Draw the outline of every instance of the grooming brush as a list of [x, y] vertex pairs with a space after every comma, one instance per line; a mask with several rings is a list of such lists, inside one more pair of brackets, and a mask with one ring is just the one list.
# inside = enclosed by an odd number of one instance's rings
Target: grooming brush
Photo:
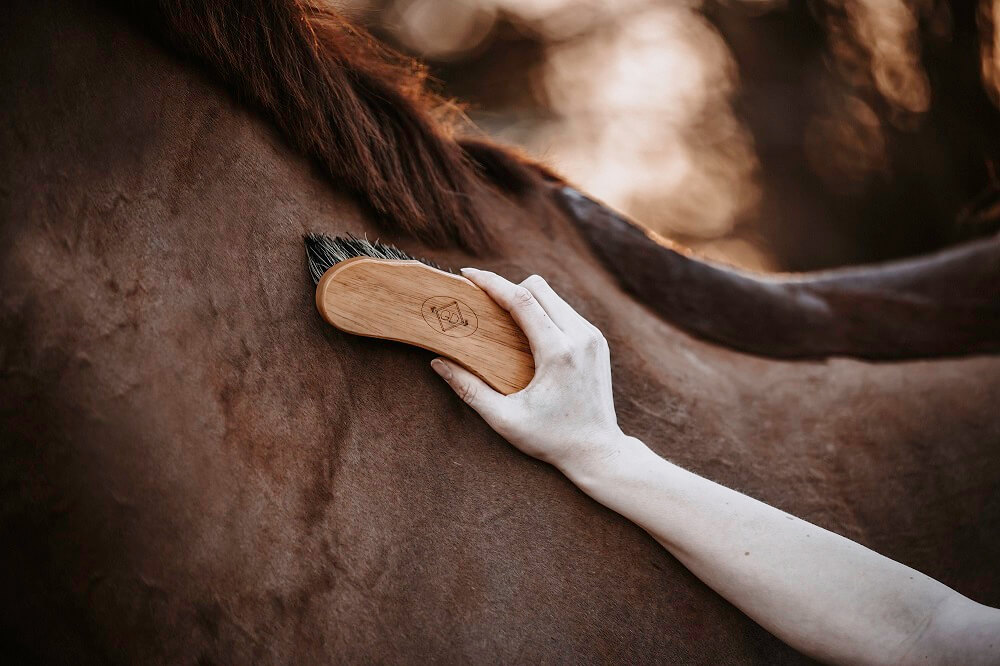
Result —
[[338, 329], [353, 334], [398, 341], [424, 348], [459, 363], [501, 393], [509, 394], [523, 389], [533, 377], [534, 365], [530, 347], [523, 333], [508, 313], [480, 288], [466, 278], [444, 270], [435, 264], [412, 257], [393, 246], [351, 236], [334, 238], [310, 233], [305, 239], [310, 274], [316, 284], [316, 305], [323, 318]]

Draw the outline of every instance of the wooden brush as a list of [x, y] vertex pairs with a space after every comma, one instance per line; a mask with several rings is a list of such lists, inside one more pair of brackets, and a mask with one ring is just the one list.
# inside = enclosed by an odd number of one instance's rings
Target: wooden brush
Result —
[[424, 348], [459, 363], [499, 392], [509, 394], [523, 389], [533, 377], [534, 365], [530, 347], [523, 333], [508, 313], [475, 284], [463, 277], [444, 270], [430, 262], [415, 259], [395, 247], [351, 236], [334, 238], [311, 233], [305, 239], [310, 274], [316, 284], [316, 305], [324, 319], [337, 328], [348, 333], [398, 341]]

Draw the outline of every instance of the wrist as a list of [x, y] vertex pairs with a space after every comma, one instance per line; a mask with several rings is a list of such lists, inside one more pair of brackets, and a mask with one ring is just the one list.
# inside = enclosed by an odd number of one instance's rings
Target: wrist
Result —
[[636, 471], [649, 464], [650, 459], [659, 459], [642, 441], [619, 431], [583, 448], [584, 451], [595, 453], [576, 456], [555, 466], [571, 481], [588, 495], [592, 495], [606, 484]]

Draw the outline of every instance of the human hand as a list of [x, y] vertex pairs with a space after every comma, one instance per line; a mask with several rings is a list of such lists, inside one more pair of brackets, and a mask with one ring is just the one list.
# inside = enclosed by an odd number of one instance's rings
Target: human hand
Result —
[[602, 333], [573, 309], [540, 276], [532, 275], [518, 286], [491, 272], [467, 268], [462, 270], [463, 275], [484, 290], [502, 307], [508, 311], [524, 332], [530, 344], [535, 364], [535, 375], [527, 387], [506, 397], [460, 365], [441, 358], [432, 360], [432, 368], [446, 380], [453, 390], [504, 438], [525, 453], [557, 466], [565, 473], [581, 471], [615, 455], [625, 438], [617, 422], [613, 401], [609, 349]]

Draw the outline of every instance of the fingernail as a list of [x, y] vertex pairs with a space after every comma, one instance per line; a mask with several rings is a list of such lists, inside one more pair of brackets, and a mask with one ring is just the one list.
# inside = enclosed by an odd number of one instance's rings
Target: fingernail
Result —
[[440, 359], [436, 358], [431, 361], [431, 368], [440, 376], [446, 380], [450, 379], [452, 374], [450, 368]]
[[463, 274], [480, 272], [477, 269], [469, 267], [464, 267], [459, 270]]

